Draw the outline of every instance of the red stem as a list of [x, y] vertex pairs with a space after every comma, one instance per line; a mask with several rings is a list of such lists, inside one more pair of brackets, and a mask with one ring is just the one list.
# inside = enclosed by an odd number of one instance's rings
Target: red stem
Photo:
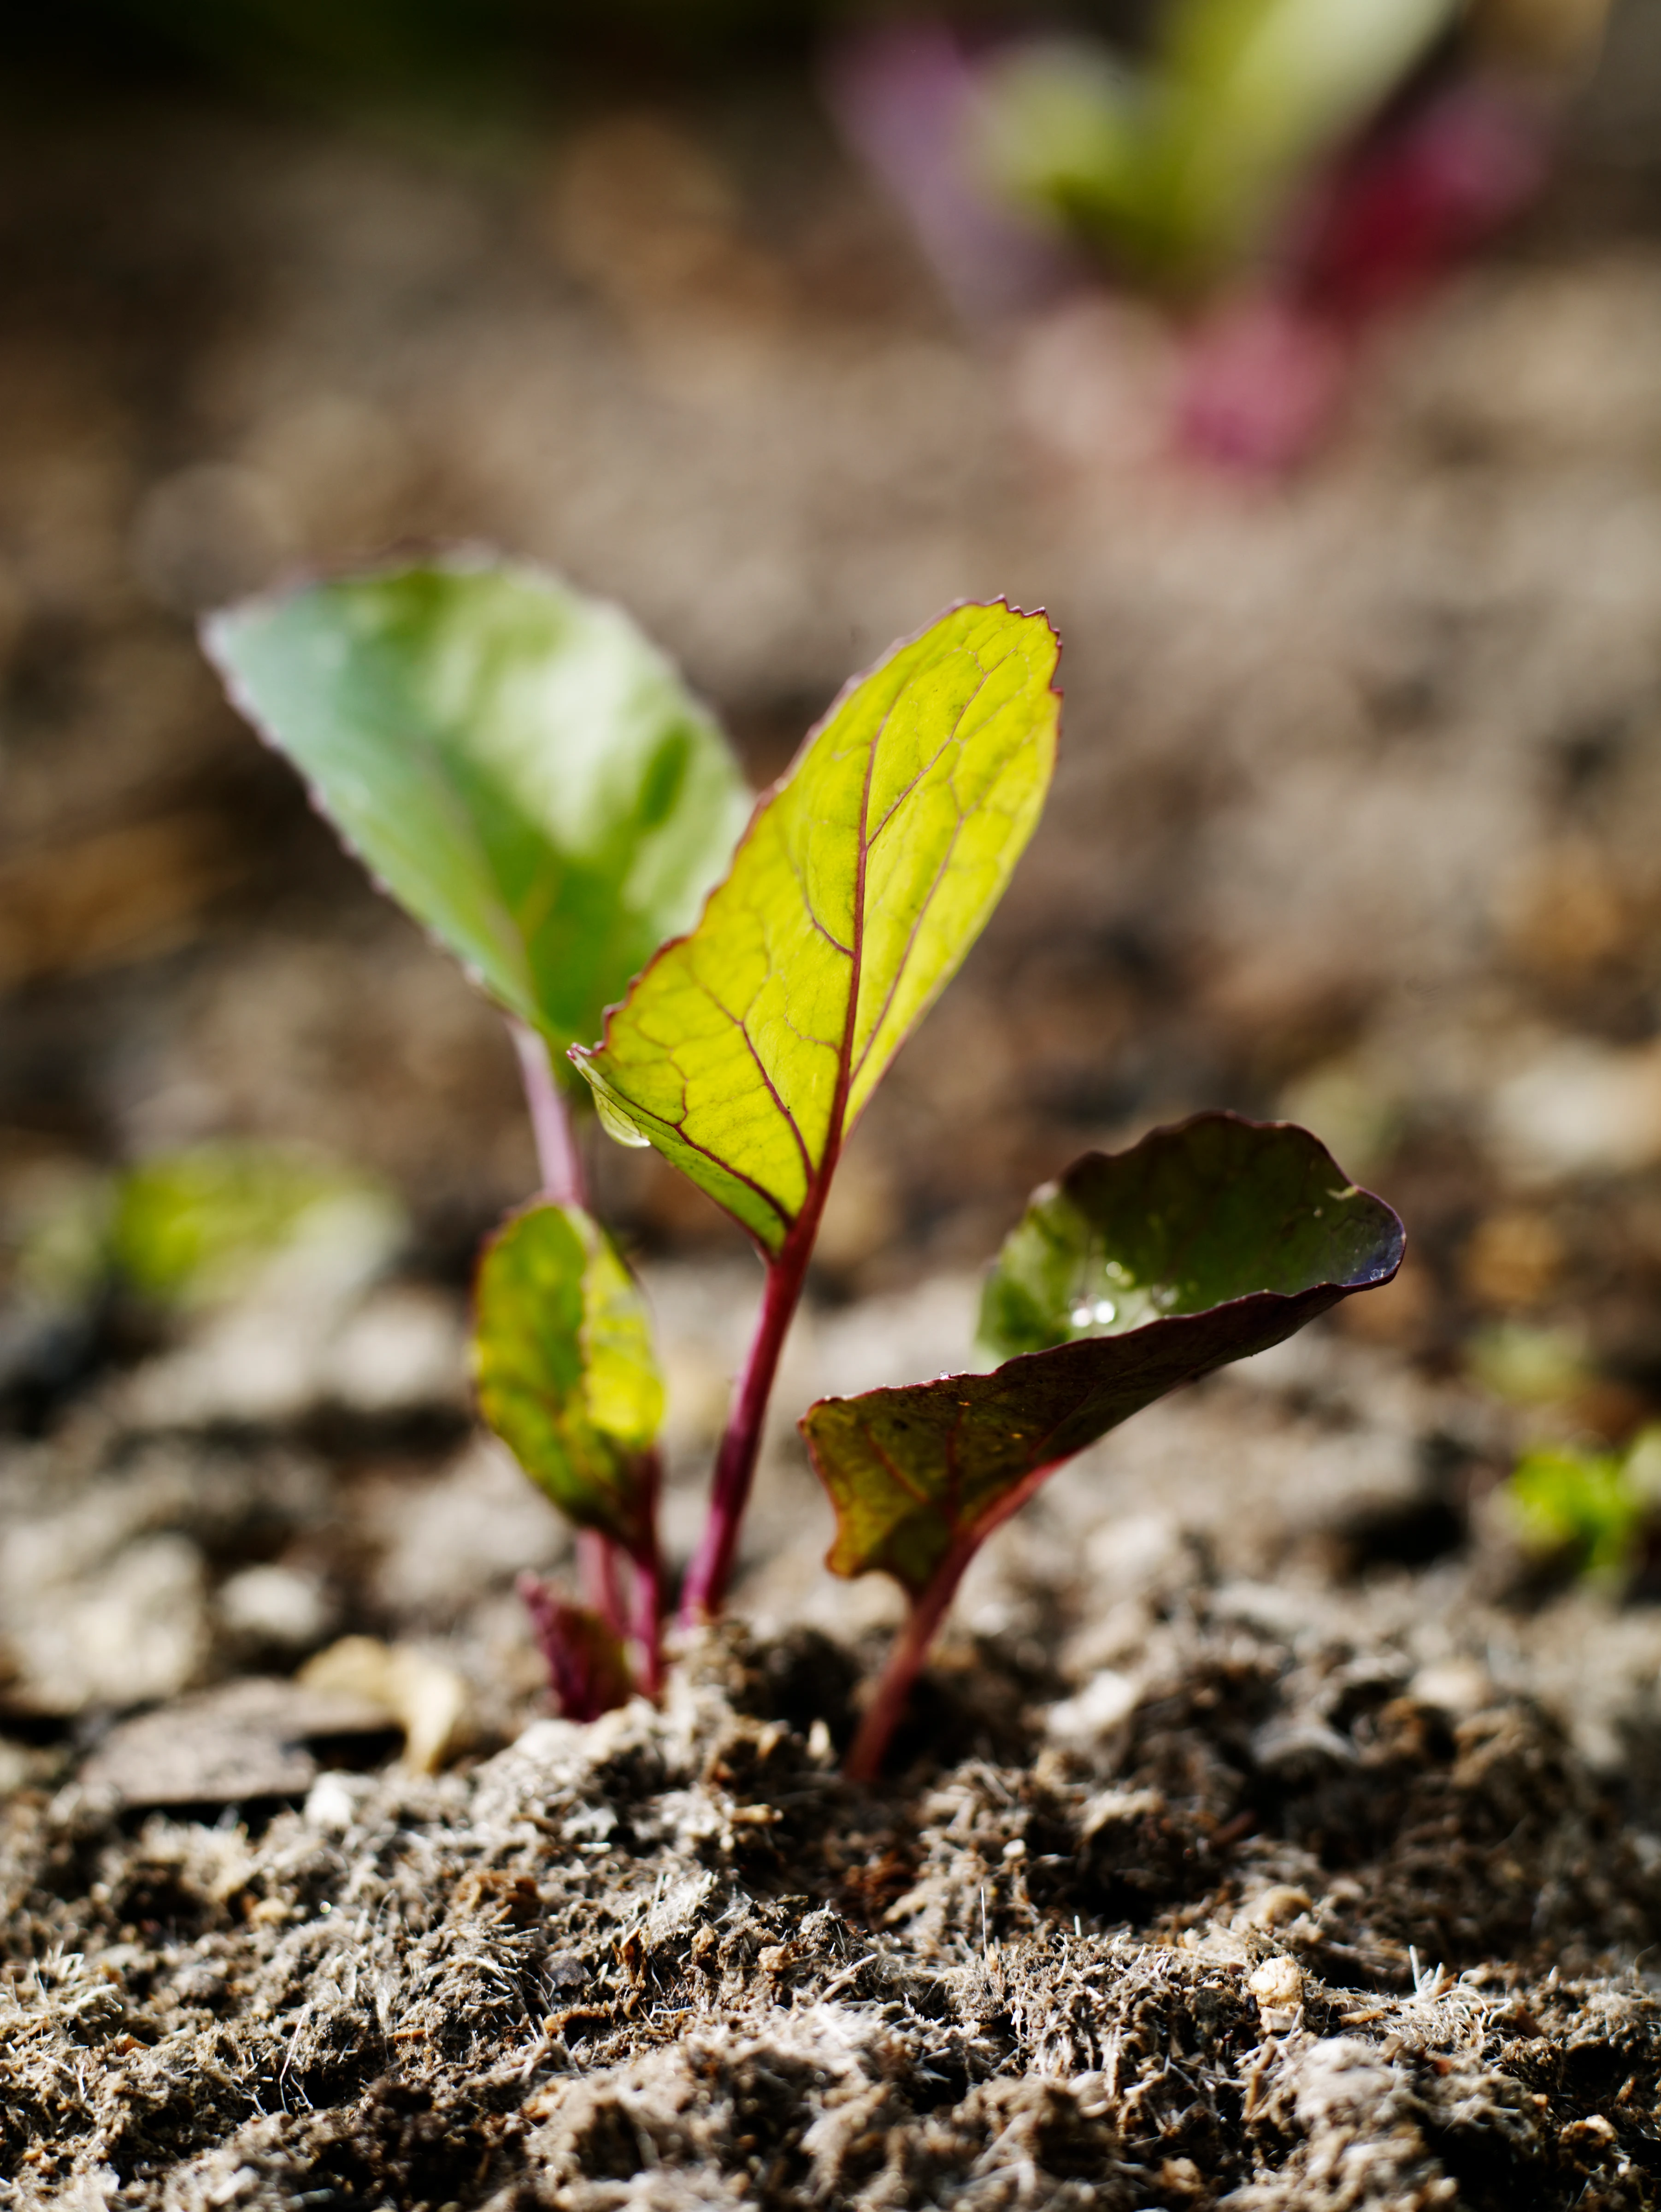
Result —
[[680, 1618], [682, 1627], [693, 1628], [718, 1615], [732, 1570], [764, 1431], [765, 1416], [783, 1344], [802, 1291], [831, 1163], [828, 1162], [809, 1204], [797, 1219], [779, 1253], [769, 1263], [757, 1321], [715, 1464], [709, 1510], [701, 1540], [683, 1587]]
[[522, 1080], [532, 1122], [545, 1197], [557, 1204], [587, 1209], [587, 1194], [582, 1161], [569, 1109], [543, 1037], [526, 1024], [510, 1018], [509, 1027], [520, 1060]]
[[843, 1762], [843, 1773], [849, 1780], [868, 1784], [876, 1779], [890, 1742], [976, 1547], [954, 1548], [922, 1597], [913, 1601], [906, 1623], [892, 1645], [877, 1687]]
[[624, 1603], [618, 1568], [625, 1556], [612, 1538], [598, 1530], [584, 1528], [577, 1531], [575, 1549], [584, 1601], [619, 1638], [628, 1634], [627, 1610]]
[[893, 1733], [970, 1563], [988, 1537], [1026, 1502], [1061, 1462], [1055, 1461], [1033, 1470], [977, 1523], [957, 1536], [922, 1595], [912, 1600], [908, 1619], [892, 1646], [873, 1697], [843, 1764], [843, 1774], [851, 1781], [869, 1784], [877, 1778]]
[[633, 1638], [641, 1654], [640, 1686], [644, 1694], [655, 1701], [661, 1691], [663, 1680], [661, 1646], [661, 1577], [655, 1553], [648, 1559], [634, 1561], [634, 1613]]
[[641, 1689], [654, 1700], [661, 1691], [663, 1678], [661, 1641], [663, 1596], [660, 1550], [658, 1535], [657, 1510], [662, 1478], [661, 1453], [654, 1446], [648, 1455], [643, 1478], [646, 1497], [643, 1516], [645, 1535], [640, 1549], [630, 1555], [632, 1571], [632, 1635], [640, 1652]]
[[736, 1553], [741, 1521], [751, 1492], [779, 1357], [801, 1292], [828, 1193], [841, 1154], [850, 1092], [862, 969], [871, 781], [877, 754], [873, 746], [867, 757], [861, 805], [858, 848], [852, 906], [854, 933], [843, 1037], [824, 1150], [817, 1170], [811, 1170], [804, 1202], [778, 1253], [770, 1258], [757, 1323], [715, 1463], [709, 1515], [684, 1586], [680, 1612], [681, 1626], [692, 1628], [718, 1615]]

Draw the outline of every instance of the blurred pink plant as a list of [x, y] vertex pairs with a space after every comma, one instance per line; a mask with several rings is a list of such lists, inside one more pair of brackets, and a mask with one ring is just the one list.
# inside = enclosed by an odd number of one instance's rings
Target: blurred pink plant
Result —
[[1163, 266], [1157, 222], [1136, 253], [1116, 251], [1109, 231], [1001, 191], [983, 153], [985, 113], [999, 77], [1038, 48], [1036, 40], [973, 48], [944, 20], [850, 35], [831, 49], [824, 76], [828, 100], [843, 134], [904, 212], [950, 302], [973, 325], [1007, 326], [1104, 282], [1150, 295], [1170, 318], [1177, 349], [1169, 433], [1178, 450], [1223, 467], [1275, 473], [1307, 458], [1338, 419], [1374, 327], [1418, 302], [1528, 205], [1549, 175], [1559, 103], [1549, 79], [1488, 68], [1462, 54], [1384, 87], [1361, 127], [1292, 177], [1249, 250], [1222, 240], [1167, 238]]

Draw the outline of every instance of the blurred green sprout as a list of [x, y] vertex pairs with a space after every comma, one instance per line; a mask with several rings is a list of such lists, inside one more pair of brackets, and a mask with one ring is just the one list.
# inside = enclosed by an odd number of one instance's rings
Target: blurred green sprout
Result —
[[12, 1279], [32, 1303], [57, 1310], [85, 1304], [108, 1286], [161, 1310], [191, 1311], [221, 1303], [246, 1290], [269, 1266], [300, 1249], [344, 1244], [389, 1250], [402, 1233], [403, 1216], [396, 1200], [371, 1179], [306, 1152], [260, 1143], [222, 1141], [182, 1148], [109, 1174], [88, 1170], [54, 1176], [16, 1230]]
[[1567, 1445], [1540, 1446], [1523, 1455], [1503, 1491], [1514, 1529], [1526, 1551], [1541, 1562], [1564, 1564], [1589, 1579], [1619, 1587], [1628, 1582], [1640, 1563], [1646, 1536], [1661, 1520], [1661, 1425], [1651, 1425], [1623, 1449], [1597, 1449]]
[[982, 157], [993, 181], [1017, 201], [1064, 224], [1139, 277], [1182, 291], [1208, 284], [1261, 248], [1307, 174], [1380, 108], [1460, 13], [1454, 0], [1174, 0], [1159, 15], [1154, 46], [1144, 63], [1133, 66], [1098, 40], [1074, 34], [1033, 41], [1015, 49], [987, 84], [978, 136]]

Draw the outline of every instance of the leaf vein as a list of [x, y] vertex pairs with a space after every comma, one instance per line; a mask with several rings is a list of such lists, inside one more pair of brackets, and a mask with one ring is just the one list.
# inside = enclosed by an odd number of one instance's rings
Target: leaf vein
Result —
[[907, 1474], [885, 1449], [868, 1425], [863, 1431], [867, 1445], [896, 1485], [918, 1504], [927, 1508], [934, 1507], [936, 1502]]
[[[791, 1133], [800, 1157], [805, 1174], [810, 1184], [813, 1170], [806, 1140], [794, 1116], [786, 1104], [767, 1069], [744, 1019], [721, 1007], [721, 1011], [733, 1025], [743, 1041], [767, 1093]], [[719, 1006], [719, 1000], [711, 1000]]]
[[937, 896], [961, 834], [964, 818], [961, 813], [928, 890], [918, 905], [904, 948], [896, 963], [888, 990], [853, 1070], [854, 1080], [861, 1073], [891, 1010], [895, 997], [904, 977], [920, 933]]
[[788, 1228], [790, 1219], [776, 1195], [753, 1177], [739, 1170], [704, 1145], [687, 1134], [684, 1124], [665, 1121], [664, 1126], [673, 1129], [678, 1140], [723, 1173], [751, 1190], [778, 1218], [782, 1224]]

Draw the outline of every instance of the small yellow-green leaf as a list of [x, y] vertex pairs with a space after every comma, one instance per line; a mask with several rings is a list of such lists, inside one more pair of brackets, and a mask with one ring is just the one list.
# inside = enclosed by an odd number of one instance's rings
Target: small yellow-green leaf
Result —
[[526, 1469], [576, 1525], [604, 1533], [636, 1557], [649, 1556], [655, 1478], [653, 1452], [663, 1415], [664, 1394], [642, 1300], [634, 1279], [598, 1223], [578, 1208], [538, 1203], [514, 1215], [486, 1246], [475, 1291], [474, 1374], [481, 1412]]
[[603, 1046], [572, 1055], [595, 1090], [609, 1129], [652, 1143], [776, 1254], [823, 1184], [837, 1148], [909, 1032], [957, 969], [998, 901], [1041, 811], [1053, 766], [1060, 701], [1052, 685], [1059, 644], [1045, 617], [1019, 614], [1001, 603], [958, 606], [847, 689], [756, 817], [695, 930], [662, 949], [608, 1018]]
[[982, 1329], [1001, 1350], [1031, 1346], [995, 1370], [816, 1404], [800, 1425], [838, 1516], [830, 1566], [844, 1576], [882, 1568], [919, 1598], [945, 1565], [961, 1559], [1061, 1462], [1170, 1390], [1228, 1362], [1279, 1343], [1345, 1296], [1388, 1282], [1401, 1262], [1402, 1224], [1383, 1202], [1351, 1186], [1319, 1142], [1303, 1130], [1212, 1113], [1153, 1133], [1119, 1156], [1088, 1155], [1037, 1198], [1007, 1243], [989, 1289]]
[[488, 992], [559, 1049], [596, 1035], [603, 1013], [667, 933], [688, 927], [727, 862], [751, 800], [726, 741], [666, 661], [618, 608], [581, 596], [536, 569], [459, 557], [399, 571], [316, 584], [213, 616], [204, 640], [243, 713], [301, 770], [323, 811], [384, 885], [465, 965]]

